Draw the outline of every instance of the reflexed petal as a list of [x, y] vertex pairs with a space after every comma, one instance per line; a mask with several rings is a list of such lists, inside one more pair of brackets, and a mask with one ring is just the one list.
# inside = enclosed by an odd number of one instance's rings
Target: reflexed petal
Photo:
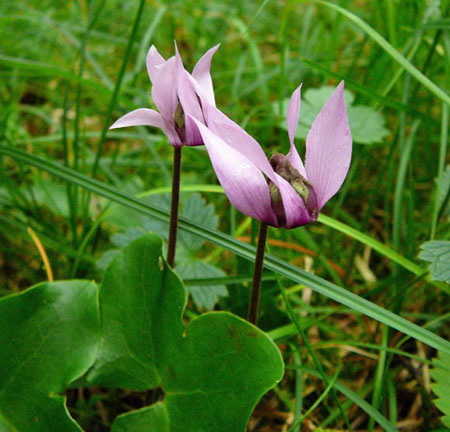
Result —
[[192, 84], [188, 72], [184, 68], [182, 60], [176, 48], [175, 63], [176, 84], [178, 97], [184, 112], [185, 116], [189, 115], [204, 123], [204, 120], [201, 106], [197, 95]]
[[203, 140], [197, 125], [193, 117], [189, 116], [185, 116], [185, 140], [184, 144], [188, 146], [198, 146], [203, 145]]
[[173, 126], [172, 126], [165, 121], [159, 113], [151, 109], [141, 108], [126, 114], [117, 120], [109, 129], [113, 129], [132, 126], [151, 126], [161, 128], [167, 136], [171, 144], [178, 147], [182, 145], [181, 141]]
[[300, 111], [300, 100], [301, 84], [293, 93], [291, 97], [287, 113], [287, 123], [289, 138], [291, 145], [294, 143], [295, 135], [298, 123]]
[[286, 157], [287, 157], [290, 163], [299, 171], [301, 175], [307, 179], [308, 179], [308, 177], [306, 173], [305, 168], [296, 148], [294, 144], [291, 144], [290, 150]]
[[233, 148], [249, 160], [270, 179], [277, 185], [278, 180], [264, 152], [256, 140], [255, 140], [243, 129], [215, 107], [210, 106], [204, 111], [207, 121], [208, 127], [217, 135], [221, 137]]
[[199, 85], [200, 89], [201, 97], [205, 99], [208, 104], [215, 106], [215, 100], [212, 80], [210, 72], [212, 57], [220, 46], [219, 44], [212, 48], [207, 51], [197, 63], [192, 73], [192, 77], [196, 80]]
[[303, 200], [287, 181], [282, 178], [277, 174], [278, 178], [279, 190], [281, 195], [286, 217], [286, 221], [283, 226], [286, 228], [292, 228], [304, 225], [312, 221], [312, 220], [306, 208]]
[[126, 114], [117, 120], [109, 129], [113, 129], [117, 128], [133, 126], [152, 126], [157, 127], [163, 129], [164, 125], [164, 122], [160, 114], [152, 109], [141, 108], [130, 112]]
[[159, 53], [156, 48], [152, 45], [148, 52], [146, 59], [146, 65], [148, 74], [151, 81], [153, 83], [160, 71], [162, 66], [167, 62]]
[[178, 98], [183, 110], [184, 116], [185, 138], [184, 145], [193, 146], [202, 145], [203, 141], [198, 128], [192, 118], [196, 119], [203, 123], [205, 121], [200, 103], [191, 81], [188, 73], [184, 68], [180, 57], [178, 51], [176, 51], [176, 81]]
[[164, 132], [168, 138], [170, 143], [175, 147], [182, 147], [184, 144], [181, 140], [173, 125], [170, 124], [166, 122], [163, 123], [165, 123], [163, 128], [162, 128]]
[[298, 153], [294, 143], [295, 135], [298, 124], [299, 117], [300, 111], [300, 98], [301, 84], [293, 93], [291, 97], [287, 113], [287, 124], [290, 143], [290, 150], [287, 156], [288, 159], [295, 168], [299, 171], [301, 175], [307, 178], [306, 172], [302, 161]]
[[320, 210], [323, 206], [340, 188], [347, 174], [350, 164], [352, 149], [352, 140], [343, 96], [344, 84], [342, 81], [315, 119], [306, 139], [306, 154], [305, 167], [308, 179], [312, 184], [317, 196], [318, 209]]
[[161, 66], [160, 72], [153, 81], [152, 92], [153, 101], [165, 120], [169, 122], [173, 121], [174, 114], [178, 104], [176, 89], [175, 59], [173, 56]]
[[276, 226], [276, 218], [273, 210], [271, 206], [271, 200], [267, 182], [261, 171], [248, 159], [241, 153], [229, 145], [204, 125], [197, 121], [198, 126], [212, 163], [220, 183], [224, 189], [227, 196], [230, 201], [238, 210], [247, 215], [272, 225]]

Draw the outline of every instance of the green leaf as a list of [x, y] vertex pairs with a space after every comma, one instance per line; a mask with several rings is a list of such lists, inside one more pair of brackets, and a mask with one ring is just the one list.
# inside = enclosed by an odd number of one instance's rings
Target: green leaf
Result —
[[[180, 201], [180, 216], [187, 218], [203, 226], [208, 229], [216, 229], [218, 224], [218, 217], [215, 213], [214, 205], [207, 203], [199, 193], [194, 193], [187, 196], [183, 194]], [[134, 228], [154, 232], [167, 239], [169, 222], [141, 216], [136, 220], [136, 212], [131, 215], [128, 211], [124, 211], [122, 206], [113, 206], [110, 211], [105, 220], [112, 223], [117, 226], [130, 229], [130, 225]], [[192, 252], [196, 252], [202, 245], [204, 241], [201, 237], [190, 234], [186, 232], [179, 232], [178, 237], [178, 245], [183, 248], [182, 253], [188, 255]], [[170, 194], [163, 193], [144, 198], [149, 204], [157, 207], [163, 210], [169, 211], [170, 207]], [[123, 242], [119, 244], [114, 241], [115, 244], [121, 247], [125, 245]], [[133, 238], [127, 234], [130, 242]]]
[[[188, 289], [197, 307], [211, 311], [218, 302], [220, 298], [228, 296], [228, 291], [226, 285], [209, 284], [206, 282], [204, 283], [197, 283], [188, 286]], [[224, 271], [207, 262], [199, 260], [183, 260], [176, 268], [177, 272], [183, 280], [188, 279], [222, 278], [226, 276]]]
[[[183, 217], [193, 221], [193, 222], [197, 223], [207, 229], [217, 229], [218, 223], [218, 217], [215, 213], [215, 209], [213, 204], [208, 204], [198, 193], [194, 193], [184, 202], [180, 214]], [[195, 252], [203, 245], [204, 241], [201, 237], [184, 232], [180, 232], [179, 237], [179, 243], [182, 244], [184, 249], [191, 252]]]
[[[178, 234], [177, 251], [177, 272], [183, 278], [214, 278], [227, 276], [222, 270], [209, 263], [198, 260], [195, 254], [205, 241], [200, 237], [180, 230]], [[206, 228], [215, 229], [218, 223], [218, 217], [212, 204], [207, 204], [200, 194], [195, 193], [180, 202], [180, 216], [188, 218]], [[133, 219], [135, 226], [129, 227], [126, 231], [112, 235], [111, 240], [115, 246], [122, 248], [145, 233], [151, 231], [156, 233], [166, 239], [169, 227], [167, 222], [147, 217], [142, 217], [137, 221]], [[190, 285], [188, 289], [196, 306], [201, 309], [212, 310], [220, 298], [228, 295], [228, 291], [225, 285], [218, 285], [199, 284]], [[168, 211], [170, 207], [170, 194], [165, 194], [151, 196], [150, 203]], [[103, 269], [109, 264], [117, 251], [108, 251], [98, 260], [97, 265]], [[114, 208], [123, 208], [118, 206]]]
[[348, 114], [351, 131], [354, 141], [363, 144], [371, 144], [377, 142], [381, 142], [389, 133], [388, 129], [385, 126], [385, 120], [381, 113], [368, 106], [359, 105], [356, 105], [348, 107]]
[[39, 204], [46, 207], [56, 215], [60, 215], [65, 217], [69, 217], [69, 207], [67, 199], [67, 186], [56, 183], [49, 179], [38, 179], [34, 181], [30, 191], [35, 201]]
[[94, 362], [98, 350], [99, 332], [99, 322], [97, 304], [97, 288], [94, 283], [86, 281], [69, 281], [61, 282], [41, 283], [19, 294], [0, 299], [0, 430], [7, 432], [62, 432], [81, 431], [80, 427], [71, 418], [65, 406], [65, 398], [61, 395], [70, 383], [85, 373]]
[[[354, 141], [364, 144], [370, 144], [376, 142], [380, 142], [389, 132], [385, 127], [385, 121], [382, 115], [370, 107], [359, 105], [353, 105], [354, 97], [353, 93], [345, 89], [344, 94], [352, 136]], [[328, 86], [322, 86], [321, 88], [315, 89], [307, 89], [302, 96], [301, 111], [299, 125], [296, 134], [297, 138], [306, 139], [307, 134], [314, 120], [331, 95], [334, 91], [336, 87]], [[283, 119], [280, 125], [283, 129], [287, 129], [285, 120], [289, 103], [289, 97], [283, 101], [283, 112], [280, 114]], [[273, 106], [275, 111], [278, 112], [279, 105], [277, 101]]]
[[[214, 205], [208, 203], [203, 199], [199, 193], [194, 193], [187, 197], [183, 196], [180, 202], [180, 209], [179, 213], [181, 217], [184, 217], [208, 229], [216, 229], [218, 224], [218, 217], [215, 213]], [[200, 237], [186, 232], [180, 231], [178, 234], [177, 246], [183, 250], [177, 249], [177, 258], [180, 254], [189, 256], [200, 248], [205, 241]], [[149, 231], [155, 232], [164, 238], [167, 238], [169, 224], [165, 221], [159, 221], [152, 218], [143, 218], [143, 226]], [[165, 210], [169, 211], [170, 207], [170, 194], [152, 195], [149, 202], [153, 205]]]
[[449, 283], [450, 283], [450, 241], [430, 241], [421, 245], [422, 250], [419, 255], [419, 258], [430, 263], [429, 267], [433, 280], [443, 281]]
[[435, 382], [431, 386], [434, 392], [438, 397], [438, 399], [434, 400], [435, 405], [441, 410], [444, 415], [441, 419], [445, 426], [450, 427], [450, 389], [449, 385], [450, 381], [450, 355], [445, 353], [439, 352], [439, 356], [433, 360], [433, 366], [429, 373]]
[[164, 403], [157, 403], [157, 404], [119, 416], [114, 423], [111, 432], [133, 432], [140, 431], [144, 432], [148, 429], [149, 425], [152, 425], [153, 430], [159, 432], [170, 432], [168, 413]]
[[155, 235], [147, 233], [118, 253], [106, 271], [100, 290], [100, 305], [103, 333], [103, 340], [97, 362], [87, 378], [92, 384], [104, 386], [121, 387], [143, 390], [162, 386], [165, 398], [155, 414], [155, 408], [140, 410], [119, 418], [114, 426], [114, 431], [134, 430], [132, 425], [141, 424], [139, 430], [162, 430], [166, 410], [171, 432], [197, 432], [206, 431], [225, 432], [244, 431], [249, 417], [258, 399], [281, 379], [283, 372], [283, 363], [280, 353], [270, 338], [251, 324], [227, 312], [210, 312], [195, 319], [185, 328], [181, 319], [186, 302], [186, 292], [178, 277], [167, 265], [162, 256], [162, 240]]
[[140, 237], [148, 231], [148, 230], [141, 226], [129, 227], [125, 232], [123, 232], [114, 234], [111, 238], [112, 243], [119, 248], [125, 247], [133, 241]]

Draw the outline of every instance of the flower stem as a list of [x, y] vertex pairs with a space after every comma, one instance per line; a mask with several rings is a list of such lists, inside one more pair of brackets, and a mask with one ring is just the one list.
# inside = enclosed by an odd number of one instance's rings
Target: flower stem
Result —
[[171, 205], [169, 233], [168, 244], [167, 261], [170, 267], [174, 268], [175, 260], [176, 242], [177, 236], [178, 214], [179, 205], [180, 185], [181, 159], [181, 151], [182, 147], [174, 147], [173, 168], [172, 186]]
[[259, 232], [257, 250], [256, 254], [252, 285], [248, 313], [248, 321], [253, 324], [257, 326], [259, 304], [261, 285], [262, 274], [264, 261], [265, 249], [268, 231], [268, 226], [265, 222], [261, 222]]

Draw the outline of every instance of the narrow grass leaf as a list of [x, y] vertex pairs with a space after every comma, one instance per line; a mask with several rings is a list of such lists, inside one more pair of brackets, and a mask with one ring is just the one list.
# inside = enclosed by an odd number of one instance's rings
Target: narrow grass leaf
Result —
[[[378, 411], [371, 406], [367, 401], [362, 398], [355, 392], [338, 381], [334, 381], [333, 385], [337, 390], [343, 394], [357, 405], [379, 424], [384, 430], [390, 432], [394, 432], [398, 431], [397, 427], [394, 425], [385, 417]], [[297, 368], [307, 373], [320, 378], [320, 373], [316, 370], [302, 366]]]

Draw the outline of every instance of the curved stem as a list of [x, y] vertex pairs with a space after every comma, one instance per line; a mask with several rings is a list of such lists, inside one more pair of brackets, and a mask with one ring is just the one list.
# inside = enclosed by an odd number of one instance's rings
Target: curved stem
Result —
[[181, 160], [181, 151], [182, 147], [174, 147], [173, 168], [172, 186], [171, 205], [169, 232], [168, 244], [167, 261], [170, 267], [174, 268], [175, 260], [176, 242], [177, 236], [178, 214], [179, 206], [180, 184]]
[[248, 321], [255, 325], [257, 324], [258, 316], [259, 303], [261, 287], [261, 283], [264, 260], [265, 249], [267, 237], [268, 229], [268, 225], [261, 221], [259, 233], [258, 241], [253, 278], [250, 300], [248, 312]]

